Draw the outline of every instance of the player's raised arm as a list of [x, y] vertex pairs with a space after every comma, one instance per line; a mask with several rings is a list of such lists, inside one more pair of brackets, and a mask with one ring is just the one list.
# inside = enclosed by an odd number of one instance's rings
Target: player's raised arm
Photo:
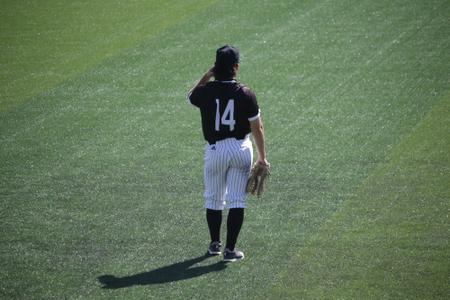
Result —
[[188, 93], [189, 96], [198, 86], [205, 85], [213, 76], [214, 78], [214, 67], [212, 67], [203, 75], [196, 85], [191, 88]]

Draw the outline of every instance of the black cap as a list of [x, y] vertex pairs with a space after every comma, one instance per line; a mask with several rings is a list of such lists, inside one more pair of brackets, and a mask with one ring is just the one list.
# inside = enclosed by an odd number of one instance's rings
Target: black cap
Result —
[[235, 64], [239, 63], [239, 50], [236, 48], [230, 45], [226, 45], [216, 50], [216, 59], [215, 66], [219, 68], [227, 69], [232, 68]]

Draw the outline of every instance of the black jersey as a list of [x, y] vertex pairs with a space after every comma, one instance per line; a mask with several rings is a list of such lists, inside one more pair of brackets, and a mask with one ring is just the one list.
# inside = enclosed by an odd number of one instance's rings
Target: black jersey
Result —
[[230, 138], [242, 139], [251, 132], [249, 121], [256, 120], [259, 116], [259, 109], [255, 94], [247, 87], [233, 80], [231, 81], [215, 81], [209, 82], [205, 85], [195, 88], [188, 98], [192, 104], [200, 108], [203, 133], [205, 139], [209, 144], [213, 144], [217, 141]]

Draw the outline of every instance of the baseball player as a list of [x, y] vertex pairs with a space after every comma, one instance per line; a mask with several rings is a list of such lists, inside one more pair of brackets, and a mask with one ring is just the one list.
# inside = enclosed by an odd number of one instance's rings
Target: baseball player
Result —
[[[244, 209], [246, 205], [246, 183], [251, 169], [253, 157], [253, 149], [250, 137], [250, 132], [255, 142], [258, 156], [257, 163], [267, 165], [265, 149], [265, 140], [261, 117], [255, 94], [247, 87], [236, 81], [236, 76], [239, 69], [239, 50], [232, 46], [226, 45], [216, 50], [216, 60], [214, 66], [204, 74], [200, 80], [188, 93], [189, 102], [200, 109], [203, 134], [207, 144], [205, 148], [204, 163], [204, 173], [206, 217], [211, 239], [208, 251], [209, 255], [220, 255], [222, 246], [220, 238], [220, 231], [222, 220], [222, 209], [228, 208], [226, 245], [223, 253], [225, 261], [235, 261], [244, 259], [244, 253], [235, 249], [235, 245], [244, 219]], [[215, 80], [210, 81], [214, 76]]]

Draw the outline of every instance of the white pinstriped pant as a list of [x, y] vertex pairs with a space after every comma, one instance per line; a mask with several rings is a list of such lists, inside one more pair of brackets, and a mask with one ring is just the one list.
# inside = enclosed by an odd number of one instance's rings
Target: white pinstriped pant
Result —
[[205, 154], [204, 178], [205, 188], [204, 196], [205, 198], [205, 209], [222, 210], [225, 208], [245, 208], [246, 204], [245, 202], [246, 194], [245, 190], [251, 167], [253, 156], [253, 150], [252, 143], [248, 135], [244, 140], [238, 140], [231, 138], [219, 141], [214, 145], [206, 145]]

